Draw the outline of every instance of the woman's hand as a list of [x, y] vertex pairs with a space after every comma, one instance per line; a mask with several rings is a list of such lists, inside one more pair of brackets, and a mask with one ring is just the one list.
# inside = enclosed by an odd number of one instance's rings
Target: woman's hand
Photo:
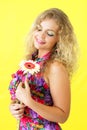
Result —
[[26, 86], [24, 87], [23, 88], [23, 83], [21, 82], [18, 86], [16, 92], [16, 97], [19, 101], [23, 103], [27, 106], [28, 106], [31, 99], [30, 88], [28, 84], [28, 82], [26, 78], [24, 85]]
[[24, 113], [24, 111], [25, 105], [16, 103], [12, 104], [10, 104], [10, 111], [13, 116], [17, 119], [21, 119], [23, 117]]

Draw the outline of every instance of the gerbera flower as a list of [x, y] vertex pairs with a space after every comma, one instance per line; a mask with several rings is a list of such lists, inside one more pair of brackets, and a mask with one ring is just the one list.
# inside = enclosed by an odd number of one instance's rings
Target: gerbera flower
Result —
[[24, 61], [21, 61], [20, 65], [19, 63], [20, 68], [16, 73], [12, 74], [12, 80], [10, 82], [9, 88], [11, 96], [11, 99], [14, 100], [16, 99], [16, 95], [15, 94], [17, 87], [22, 80], [23, 84], [24, 82], [27, 74], [27, 78], [29, 78], [30, 80], [30, 76], [32, 80], [33, 76], [33, 74], [38, 73], [40, 70], [40, 65], [34, 61], [30, 60], [26, 61], [27, 60], [22, 60]]
[[20, 67], [20, 68], [24, 73], [25, 74], [29, 72], [31, 74], [38, 73], [40, 70], [40, 65], [34, 61], [30, 60], [26, 61], [27, 60], [23, 60], [22, 62], [21, 60]]

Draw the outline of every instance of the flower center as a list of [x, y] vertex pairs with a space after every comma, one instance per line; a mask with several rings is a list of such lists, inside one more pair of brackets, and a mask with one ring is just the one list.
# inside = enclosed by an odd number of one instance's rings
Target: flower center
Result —
[[23, 65], [28, 69], [32, 69], [36, 67], [35, 66], [33, 63], [27, 62]]

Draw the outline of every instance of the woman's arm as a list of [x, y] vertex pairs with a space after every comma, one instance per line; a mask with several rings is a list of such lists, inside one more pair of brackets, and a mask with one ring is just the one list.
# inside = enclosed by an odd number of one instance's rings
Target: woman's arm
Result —
[[66, 70], [64, 66], [61, 64], [57, 62], [55, 62], [51, 64], [48, 77], [50, 88], [51, 93], [54, 104], [53, 106], [48, 106], [41, 104], [37, 102], [31, 98], [30, 93], [29, 87], [27, 81], [25, 83], [26, 88], [25, 89], [19, 86], [18, 87], [17, 92], [16, 90], [16, 95], [18, 99], [24, 103], [24, 104], [28, 106], [40, 115], [46, 119], [52, 121], [61, 123], [65, 122], [68, 117], [70, 109], [70, 85], [68, 75]]

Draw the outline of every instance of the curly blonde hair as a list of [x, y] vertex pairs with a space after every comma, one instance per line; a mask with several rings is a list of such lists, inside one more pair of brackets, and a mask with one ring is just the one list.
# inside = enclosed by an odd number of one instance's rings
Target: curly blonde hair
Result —
[[57, 8], [53, 8], [46, 10], [39, 15], [35, 21], [31, 29], [31, 30], [28, 35], [27, 39], [26, 54], [26, 58], [27, 60], [31, 59], [31, 55], [36, 51], [36, 48], [34, 46], [33, 37], [33, 33], [36, 29], [38, 24], [40, 24], [43, 20], [48, 19], [54, 19], [56, 23], [59, 27], [58, 36], [59, 34], [59, 40], [55, 46], [52, 51], [51, 59], [53, 60], [57, 60], [62, 63], [63, 63], [66, 68], [68, 71], [69, 75], [73, 75], [72, 74], [75, 69], [76, 64], [77, 60], [77, 53], [76, 55], [78, 47], [78, 46], [75, 34], [73, 30], [73, 28], [67, 15], [61, 10]]

